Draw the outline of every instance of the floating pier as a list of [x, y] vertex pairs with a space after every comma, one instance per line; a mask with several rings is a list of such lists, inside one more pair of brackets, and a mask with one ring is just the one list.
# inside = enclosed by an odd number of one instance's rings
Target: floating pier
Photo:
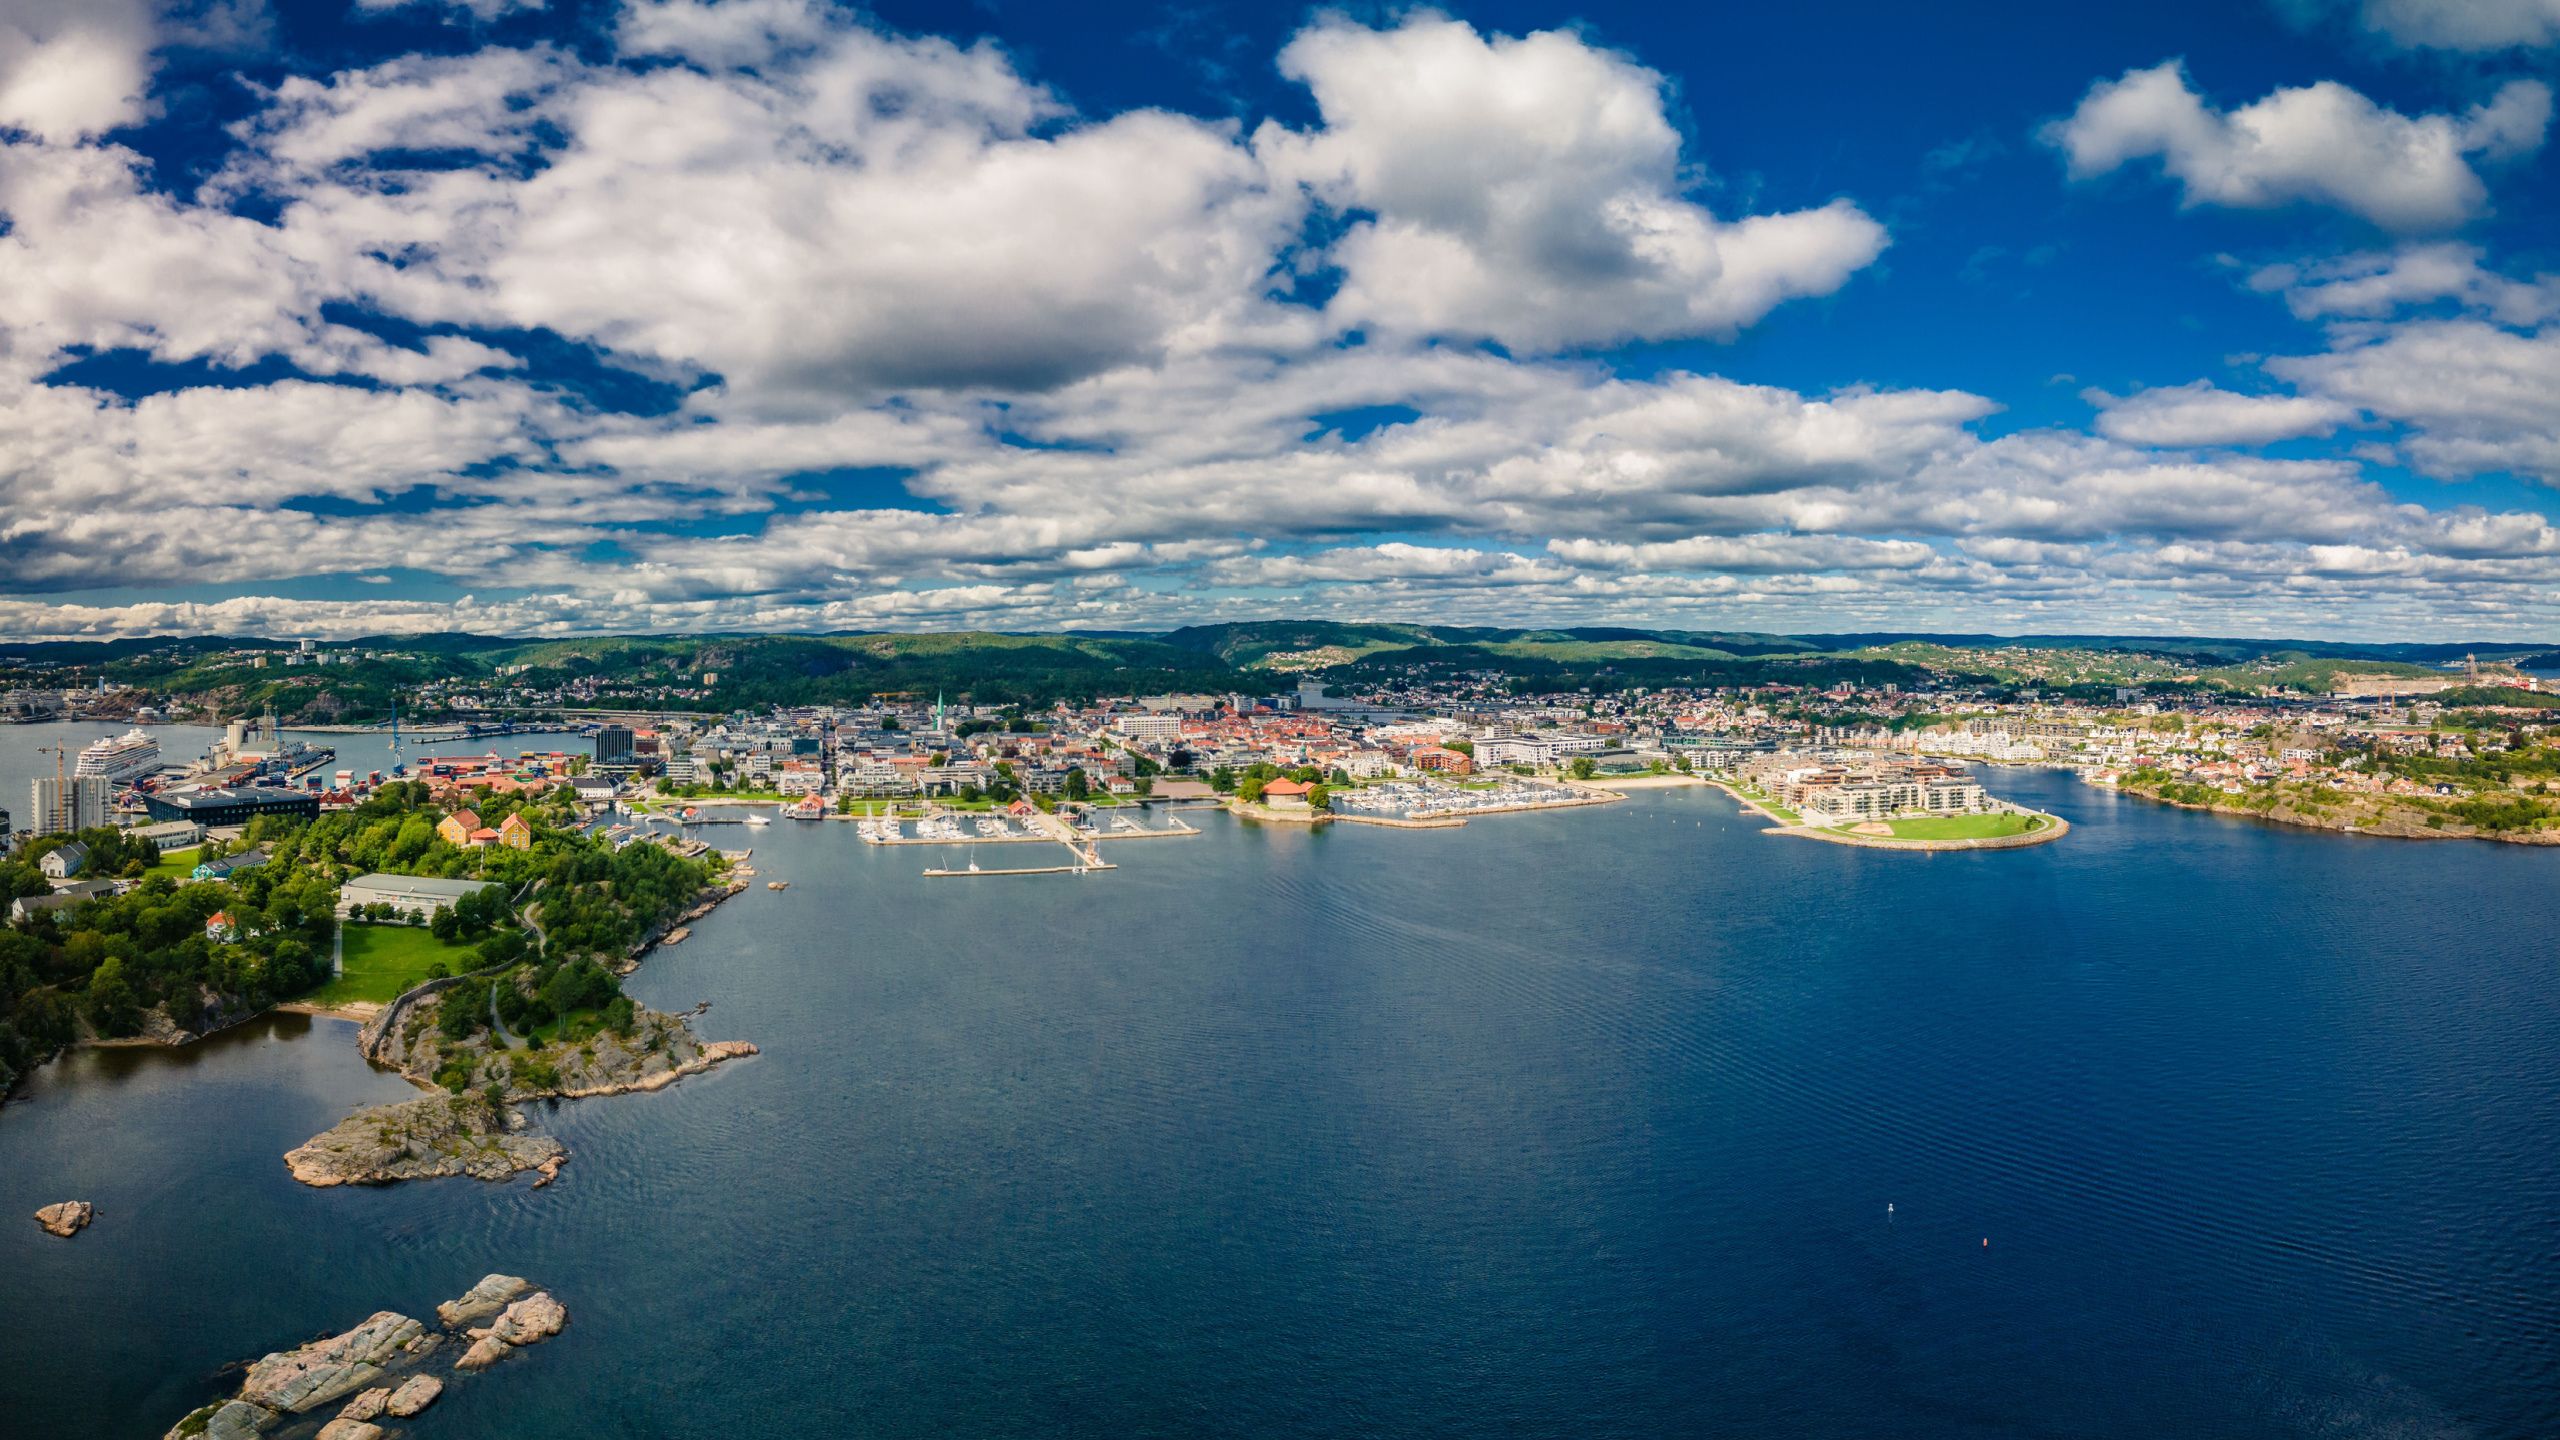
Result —
[[957, 878], [1056, 874], [1080, 874], [1088, 871], [1116, 869], [1114, 864], [1098, 862], [1069, 865], [985, 869], [981, 868], [954, 869], [938, 868], [925, 869], [922, 873], [926, 878]]

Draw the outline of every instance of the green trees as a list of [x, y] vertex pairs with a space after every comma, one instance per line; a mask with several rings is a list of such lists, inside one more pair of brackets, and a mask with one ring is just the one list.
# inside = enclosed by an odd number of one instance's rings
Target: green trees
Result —
[[1078, 801], [1089, 799], [1091, 791], [1090, 781], [1081, 766], [1068, 770], [1064, 783], [1064, 791], [1068, 799]]
[[1593, 779], [1598, 772], [1597, 762], [1591, 756], [1575, 756], [1569, 763], [1567, 772], [1570, 778], [1579, 781], [1587, 781]]
[[[582, 964], [554, 995], [590, 1015], [615, 998], [609, 977], [589, 957], [617, 955], [696, 897], [714, 868], [650, 844], [615, 851], [600, 841], [562, 832], [550, 796], [493, 797], [483, 814], [492, 823], [518, 811], [538, 819], [533, 849], [461, 851], [439, 839], [426, 786], [393, 783], [355, 808], [310, 820], [265, 816], [248, 827], [247, 842], [268, 847], [269, 863], [219, 882], [176, 883], [164, 876], [145, 879], [127, 894], [97, 898], [0, 930], [0, 1091], [74, 1038], [82, 1018], [109, 1036], [135, 1033], [156, 1005], [182, 1027], [193, 1028], [211, 991], [227, 1010], [261, 1009], [327, 981], [340, 876], [394, 867], [424, 875], [480, 874], [493, 882], [465, 895], [432, 926], [440, 937], [480, 940], [471, 969], [517, 964], [530, 958], [526, 937], [512, 922], [512, 889], [544, 879], [538, 903], [556, 955]], [[30, 858], [0, 860], [0, 900], [50, 891]], [[123, 867], [154, 855], [134, 837], [102, 830], [90, 849]], [[490, 991], [478, 989], [478, 1022], [465, 995], [442, 1006], [441, 1026], [484, 1025]], [[207, 921], [219, 911], [232, 921], [222, 937], [207, 933]], [[389, 906], [367, 906], [369, 918], [390, 921]]]
[[[110, 827], [94, 827], [71, 834], [59, 834], [39, 837], [27, 843], [20, 858], [31, 866], [47, 854], [76, 840], [87, 848], [87, 857], [79, 874], [84, 878], [136, 878], [161, 859], [156, 843]], [[18, 892], [29, 894], [44, 893], [42, 889]]]
[[1308, 793], [1306, 797], [1309, 807], [1317, 812], [1328, 812], [1331, 807], [1331, 791], [1326, 785], [1316, 784]]
[[1249, 775], [1234, 784], [1234, 792], [1240, 800], [1248, 804], [1259, 804], [1263, 799], [1267, 782], [1263, 777]]

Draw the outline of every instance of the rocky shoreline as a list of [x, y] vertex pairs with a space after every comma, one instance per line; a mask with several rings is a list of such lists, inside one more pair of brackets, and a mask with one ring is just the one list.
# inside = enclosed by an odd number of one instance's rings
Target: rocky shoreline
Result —
[[[2454, 819], [2406, 806], [2356, 804], [2350, 812], [2324, 807], [2308, 808], [2287, 802], [2279, 794], [2265, 807], [2233, 803], [2243, 798], [2237, 796], [2202, 804], [2170, 797], [2139, 786], [2119, 785], [2116, 792], [2183, 810], [2259, 820], [2277, 824], [2341, 834], [2415, 840], [2478, 840], [2527, 845], [2560, 845], [2560, 830], [2486, 831]], [[2443, 822], [2437, 826], [2426, 824], [2430, 817]]]
[[369, 1055], [434, 1094], [415, 1100], [361, 1109], [283, 1157], [295, 1180], [317, 1187], [464, 1176], [500, 1182], [528, 1169], [542, 1172], [537, 1185], [548, 1184], [568, 1157], [560, 1142], [532, 1130], [518, 1103], [541, 1099], [579, 1099], [654, 1091], [725, 1062], [759, 1053], [750, 1041], [701, 1041], [685, 1017], [639, 1009], [627, 1034], [606, 1030], [580, 1040], [515, 1048], [484, 1032], [458, 1042], [445, 1036], [435, 1021], [452, 992], [429, 995], [408, 1007], [396, 1030], [375, 1035]]
[[627, 956], [611, 965], [615, 973], [626, 976], [635, 971], [648, 952], [660, 945], [679, 943], [690, 935], [690, 927], [709, 915], [716, 907], [751, 888], [754, 871], [735, 864], [728, 879], [701, 892], [693, 905], [654, 928], [635, 945]]
[[237, 1395], [194, 1410], [165, 1433], [164, 1440], [377, 1440], [388, 1433], [377, 1420], [414, 1418], [434, 1403], [455, 1379], [494, 1365], [516, 1350], [557, 1335], [567, 1323], [567, 1311], [555, 1298], [519, 1277], [492, 1273], [455, 1300], [438, 1305], [439, 1329], [389, 1309], [378, 1311], [347, 1331], [264, 1356], [247, 1366]]

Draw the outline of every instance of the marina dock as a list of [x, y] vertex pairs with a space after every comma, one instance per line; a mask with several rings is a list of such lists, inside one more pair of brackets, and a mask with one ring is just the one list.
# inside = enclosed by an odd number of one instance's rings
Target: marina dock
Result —
[[921, 873], [928, 878], [956, 878], [1056, 874], [1080, 874], [1092, 870], [1108, 870], [1118, 868], [1107, 862], [1086, 864], [987, 869], [982, 868], [968, 869], [928, 868]]

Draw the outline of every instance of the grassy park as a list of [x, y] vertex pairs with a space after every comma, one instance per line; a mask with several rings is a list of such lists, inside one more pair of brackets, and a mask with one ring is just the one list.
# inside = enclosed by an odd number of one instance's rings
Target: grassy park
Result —
[[144, 878], [162, 875], [181, 882], [189, 880], [198, 861], [199, 847], [190, 847], [182, 849], [163, 850], [159, 861], [144, 872]]
[[2008, 811], [1994, 811], [1982, 813], [1915, 817], [1881, 822], [1887, 825], [1893, 839], [1923, 841], [1977, 840], [2004, 838], [2045, 829], [2048, 823], [2043, 817]]
[[427, 978], [429, 968], [440, 961], [453, 974], [469, 970], [478, 963], [471, 945], [440, 940], [425, 928], [399, 925], [351, 924], [344, 927], [344, 973], [304, 998], [316, 1004], [333, 1005], [355, 1002], [385, 1003]]

